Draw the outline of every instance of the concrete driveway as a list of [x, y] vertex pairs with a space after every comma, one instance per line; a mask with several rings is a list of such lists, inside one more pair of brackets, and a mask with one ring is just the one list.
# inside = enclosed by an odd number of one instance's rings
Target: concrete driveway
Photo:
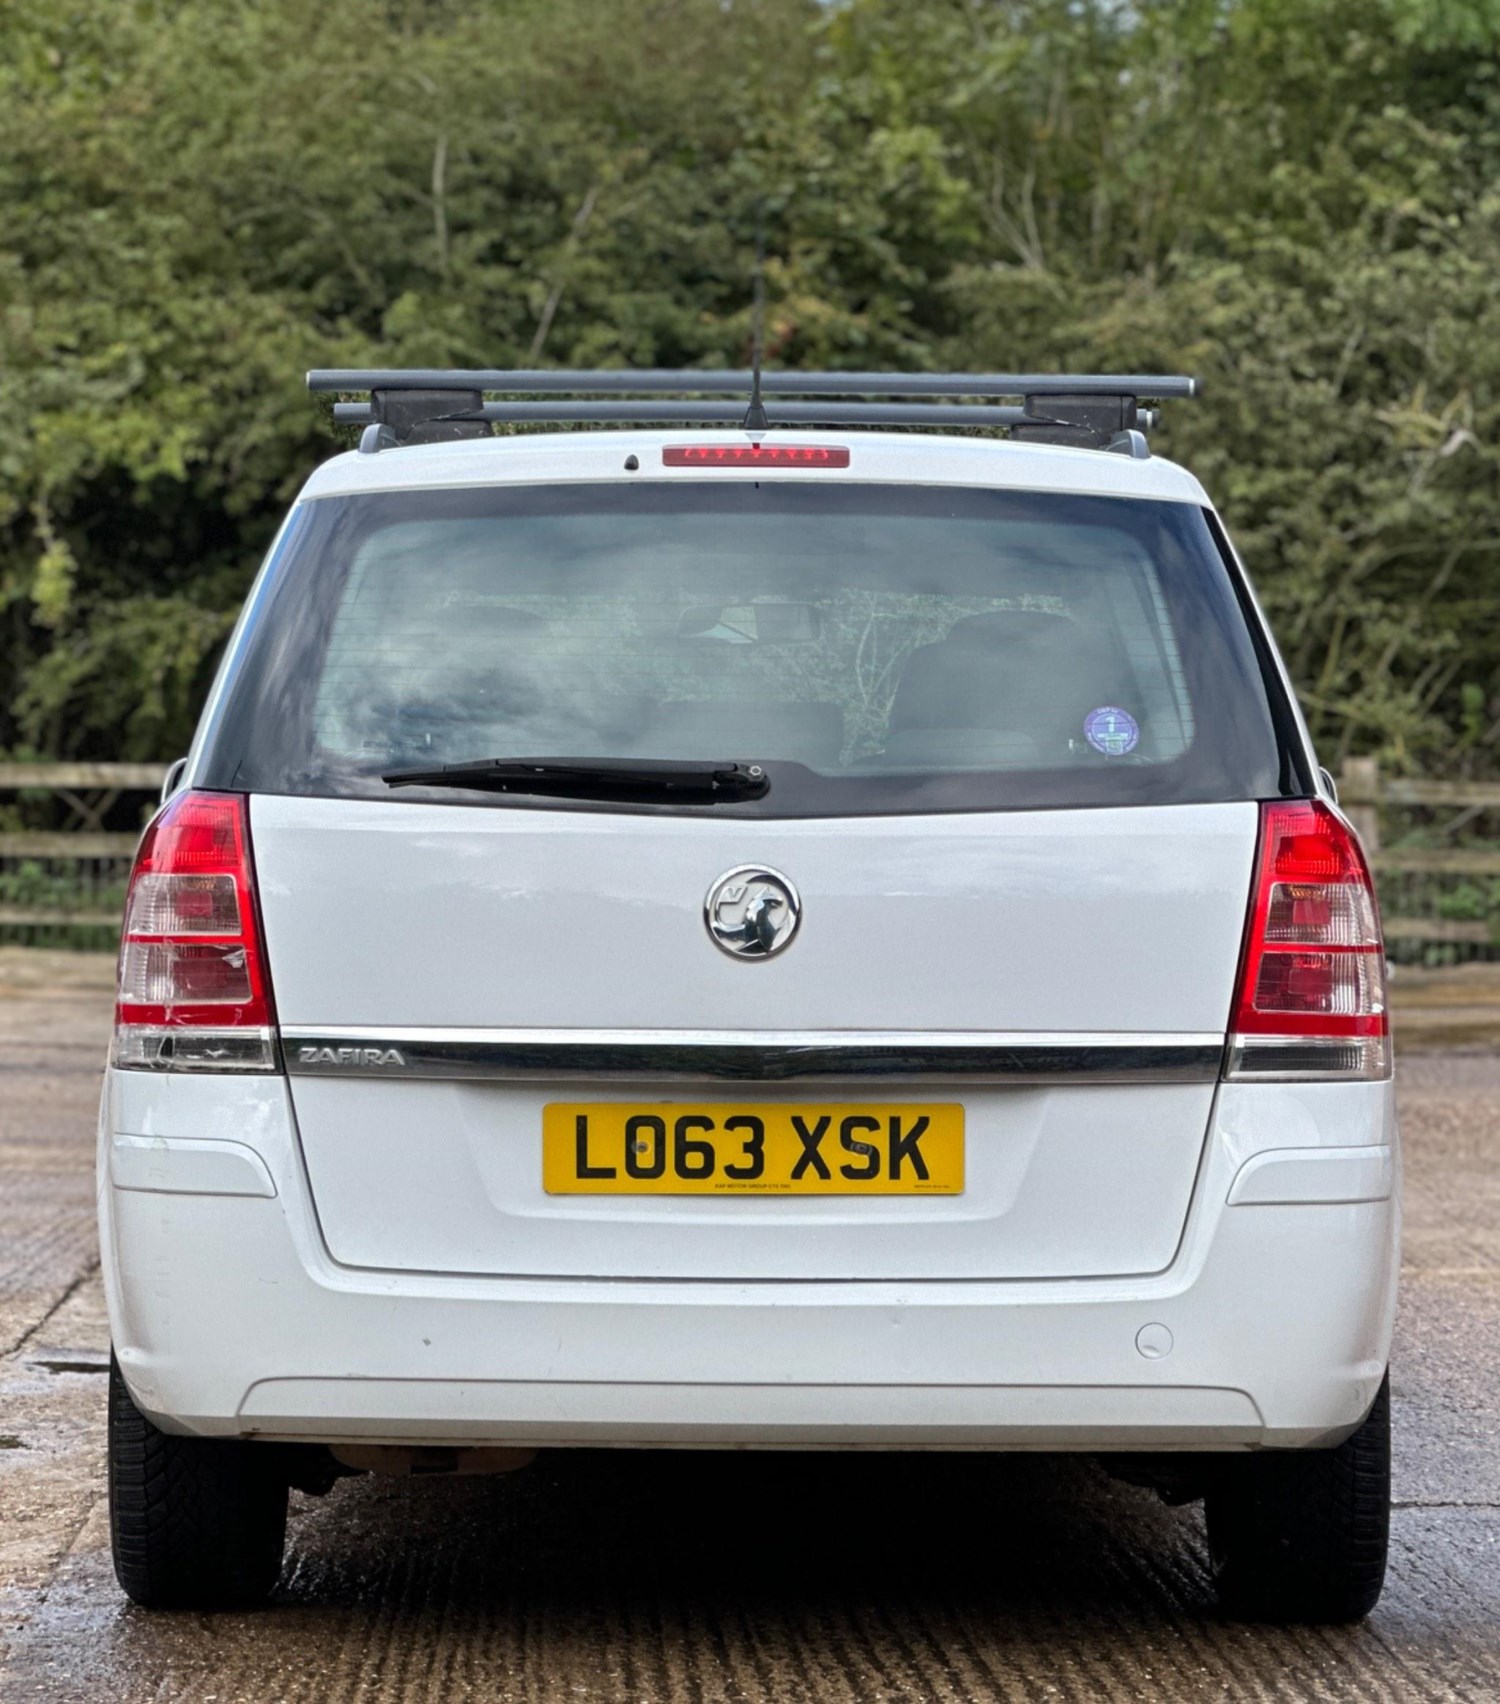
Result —
[[325, 1500], [294, 1495], [287, 1567], [272, 1606], [256, 1614], [152, 1616], [127, 1606], [111, 1576], [105, 1515], [102, 1407], [107, 1340], [93, 1231], [92, 1124], [108, 1009], [108, 968], [91, 959], [0, 954], [0, 1700], [427, 1700], [625, 1701], [1111, 1699], [1500, 1699], [1500, 1061], [1493, 1048], [1405, 1056], [1401, 1078], [1408, 1184], [1404, 1290], [1393, 1373], [1397, 1444], [1395, 1539], [1387, 1594], [1370, 1622], [1353, 1630], [1283, 1631], [1218, 1621], [1206, 1579], [1201, 1516], [1112, 1482], [1088, 1461], [1045, 1458], [555, 1454], [509, 1480], [345, 1481]]

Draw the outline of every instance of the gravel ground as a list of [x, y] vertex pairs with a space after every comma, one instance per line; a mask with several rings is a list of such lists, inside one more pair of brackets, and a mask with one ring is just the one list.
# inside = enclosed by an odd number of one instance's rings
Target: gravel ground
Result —
[[[287, 1569], [271, 1608], [249, 1616], [150, 1616], [127, 1606], [112, 1580], [103, 1499], [102, 1395], [107, 1336], [93, 1231], [92, 1130], [110, 971], [95, 960], [0, 953], [0, 1700], [429, 1700], [626, 1701], [1110, 1699], [1500, 1699], [1500, 1184], [1500, 1050], [1407, 1054], [1400, 1084], [1408, 1167], [1404, 1289], [1394, 1362], [1397, 1506], [1391, 1576], [1379, 1610], [1362, 1628], [1314, 1632], [1245, 1628], [1217, 1620], [1206, 1581], [1201, 1517], [1110, 1481], [1089, 1462], [1060, 1458], [896, 1457], [870, 1458], [557, 1453], [510, 1480], [346, 1481], [324, 1500], [295, 1496]], [[1447, 1033], [1452, 999], [1440, 991], [1428, 1002]]]

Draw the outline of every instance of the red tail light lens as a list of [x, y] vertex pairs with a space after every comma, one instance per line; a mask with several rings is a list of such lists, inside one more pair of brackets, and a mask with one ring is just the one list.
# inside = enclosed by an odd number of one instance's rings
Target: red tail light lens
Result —
[[1322, 801], [1286, 801], [1262, 805], [1259, 858], [1235, 1007], [1229, 1076], [1241, 1079], [1379, 1079], [1390, 1075], [1390, 1044], [1383, 945], [1371, 875], [1356, 837]]
[[778, 467], [847, 468], [850, 464], [850, 450], [846, 447], [784, 444], [740, 443], [736, 444], [695, 444], [664, 447], [663, 465], [670, 467], [744, 466]]
[[264, 1071], [276, 1069], [275, 1021], [259, 923], [244, 799], [237, 795], [189, 791], [174, 798], [148, 827], [135, 861], [127, 896], [121, 949], [112, 1064], [127, 1069]]

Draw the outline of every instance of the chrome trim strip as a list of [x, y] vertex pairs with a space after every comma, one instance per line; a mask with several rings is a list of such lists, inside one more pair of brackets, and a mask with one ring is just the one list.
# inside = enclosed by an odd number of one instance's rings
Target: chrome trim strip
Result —
[[1126, 1082], [1207, 1083], [1218, 1079], [1224, 1058], [1224, 1037], [1213, 1034], [999, 1034], [980, 1032], [789, 1032], [333, 1027], [284, 1027], [281, 1032], [287, 1071], [301, 1076], [579, 1082], [629, 1079], [752, 1082], [859, 1079], [891, 1079], [1053, 1084]]

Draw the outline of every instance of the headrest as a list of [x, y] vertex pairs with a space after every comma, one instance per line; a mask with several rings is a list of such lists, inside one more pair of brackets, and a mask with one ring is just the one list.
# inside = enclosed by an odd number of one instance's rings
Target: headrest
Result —
[[657, 706], [644, 731], [644, 748], [659, 747], [665, 756], [741, 756], [827, 763], [837, 761], [844, 741], [844, 713], [837, 703], [825, 701], [761, 700], [667, 700]]
[[1076, 625], [1071, 616], [1051, 611], [1012, 609], [986, 612], [963, 617], [954, 624], [947, 636], [947, 643], [987, 647], [1018, 641], [1029, 642], [1040, 639], [1044, 642], [1076, 633]]

